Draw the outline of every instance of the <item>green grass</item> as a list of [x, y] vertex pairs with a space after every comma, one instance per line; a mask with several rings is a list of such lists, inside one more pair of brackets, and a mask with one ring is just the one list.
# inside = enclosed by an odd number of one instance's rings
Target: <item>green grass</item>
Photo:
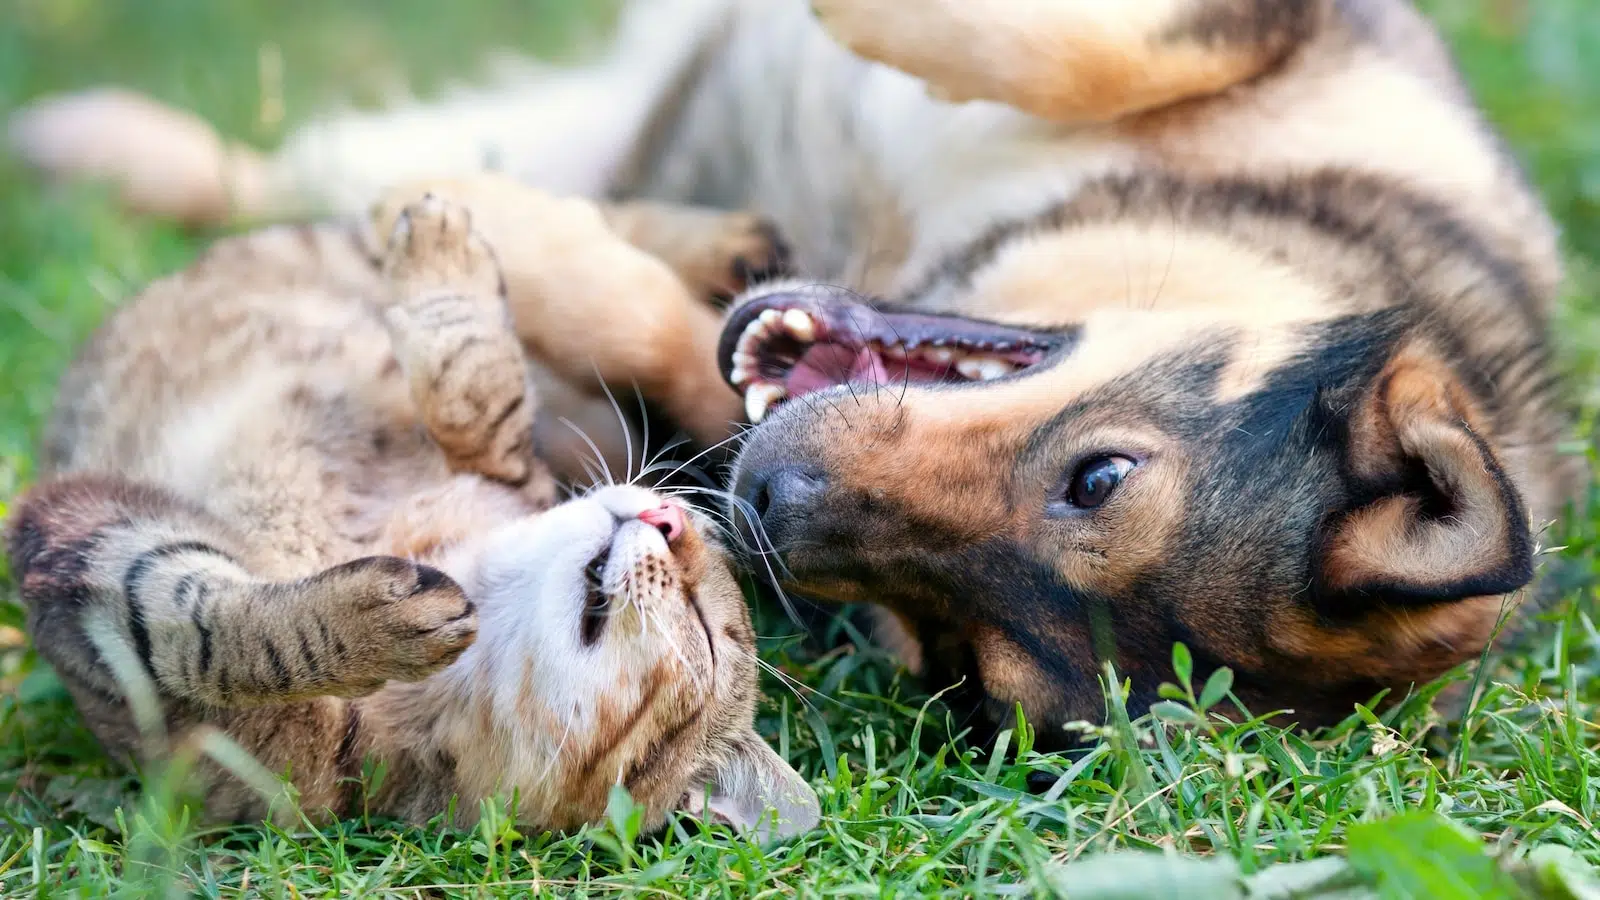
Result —
[[[1449, 722], [1432, 709], [1433, 685], [1378, 719], [1362, 713], [1334, 731], [1309, 737], [1253, 723], [1230, 725], [1203, 715], [1204, 685], [1141, 722], [1113, 714], [1098, 749], [1078, 760], [1032, 753], [1025, 729], [990, 749], [963, 746], [939, 706], [880, 653], [861, 643], [819, 658], [775, 621], [763, 622], [765, 656], [809, 689], [798, 695], [770, 682], [760, 724], [778, 748], [814, 780], [826, 814], [818, 832], [765, 852], [725, 833], [697, 834], [676, 825], [660, 838], [637, 838], [624, 802], [607, 825], [574, 835], [519, 834], [499, 817], [470, 832], [361, 819], [322, 829], [194, 829], [167, 787], [182, 766], [135, 784], [108, 762], [82, 727], [60, 685], [22, 644], [10, 583], [0, 581], [0, 896], [181, 892], [215, 896], [313, 896], [337, 892], [416, 896], [640, 893], [697, 896], [784, 894], [914, 895], [1069, 891], [1071, 896], [1283, 896], [1295, 884], [1320, 897], [1349, 884], [1377, 885], [1383, 896], [1515, 896], [1518, 891], [1555, 895], [1553, 858], [1600, 861], [1600, 639], [1593, 589], [1600, 503], [1590, 515], [1546, 535], [1562, 590], [1511, 652], [1455, 675], [1476, 688], [1467, 714]], [[494, 46], [555, 52], [582, 35], [591, 5], [583, 0], [313, 3], [308, 0], [7, 0], [0, 9], [0, 111], [43, 91], [116, 80], [201, 112], [238, 137], [269, 144], [288, 122], [332, 101], [373, 102], [402, 69], [425, 90], [444, 74], [468, 72]], [[1492, 117], [1502, 125], [1565, 225], [1575, 277], [1557, 332], [1585, 437], [1600, 411], [1600, 276], [1600, 21], [1586, 0], [1441, 0], [1434, 4]], [[185, 263], [201, 242], [168, 227], [124, 219], [98, 191], [45, 189], [0, 161], [0, 509], [30, 478], [29, 453], [52, 399], [54, 379], [94, 323], [142, 282]], [[1044, 797], [1024, 792], [1030, 772], [1059, 777]], [[262, 80], [263, 60], [281, 59], [281, 92]], [[1174, 855], [1163, 863], [1112, 853], [1141, 850]]]

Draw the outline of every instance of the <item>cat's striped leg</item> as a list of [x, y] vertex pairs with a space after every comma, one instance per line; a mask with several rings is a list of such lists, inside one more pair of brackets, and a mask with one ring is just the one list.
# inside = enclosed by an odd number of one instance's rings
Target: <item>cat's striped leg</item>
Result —
[[532, 438], [536, 403], [521, 342], [516, 335], [505, 300], [505, 284], [492, 250], [473, 229], [468, 209], [430, 194], [404, 208], [394, 225], [385, 265], [392, 300], [386, 316], [397, 357], [406, 371], [420, 416], [456, 472], [478, 474], [518, 487], [553, 494], [553, 482], [543, 464], [534, 456]]
[[270, 581], [250, 573], [247, 548], [227, 528], [197, 507], [160, 488], [109, 478], [69, 477], [37, 487], [12, 514], [7, 535], [9, 553], [36, 647], [70, 684], [106, 698], [124, 695], [128, 673], [149, 675], [162, 697], [213, 707], [246, 707], [328, 695], [354, 696], [372, 692], [389, 680], [419, 680], [451, 663], [476, 637], [476, 612], [459, 587], [440, 571], [392, 557], [361, 558], [294, 581]]

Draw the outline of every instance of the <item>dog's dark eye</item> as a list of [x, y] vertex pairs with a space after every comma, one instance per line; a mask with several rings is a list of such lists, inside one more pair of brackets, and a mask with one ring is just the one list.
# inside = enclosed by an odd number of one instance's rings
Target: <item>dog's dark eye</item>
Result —
[[1091, 509], [1101, 506], [1112, 494], [1125, 477], [1136, 465], [1132, 459], [1120, 456], [1104, 456], [1086, 460], [1075, 473], [1068, 488], [1066, 498], [1072, 506], [1083, 509]]

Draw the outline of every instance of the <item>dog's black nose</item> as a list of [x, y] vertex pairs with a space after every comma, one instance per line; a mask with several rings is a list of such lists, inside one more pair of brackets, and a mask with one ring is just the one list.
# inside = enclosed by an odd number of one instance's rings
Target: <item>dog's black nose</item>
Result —
[[749, 546], [782, 552], [806, 526], [827, 485], [826, 476], [817, 470], [793, 465], [778, 465], [748, 474], [738, 487], [738, 495], [742, 501], [735, 516]]

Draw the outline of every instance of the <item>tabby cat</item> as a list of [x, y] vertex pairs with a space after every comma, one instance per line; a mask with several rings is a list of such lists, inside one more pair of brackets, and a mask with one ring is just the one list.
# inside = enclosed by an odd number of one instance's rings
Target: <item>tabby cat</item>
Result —
[[[373, 225], [283, 226], [221, 241], [189, 270], [153, 284], [103, 328], [65, 378], [43, 459], [44, 478], [11, 517], [8, 545], [35, 645], [63, 678], [95, 734], [117, 756], [136, 759], [154, 745], [125, 698], [129, 685], [153, 688], [172, 736], [210, 725], [292, 781], [304, 810], [326, 816], [362, 809], [421, 822], [457, 804], [459, 820], [471, 821], [483, 799], [516, 795], [520, 820], [537, 827], [571, 828], [603, 816], [612, 785], [624, 784], [655, 825], [681, 807], [771, 835], [796, 834], [818, 821], [815, 793], [753, 730], [758, 673], [750, 618], [721, 549], [678, 502], [635, 485], [608, 485], [551, 508], [556, 487], [530, 439], [535, 403], [524, 356], [526, 316], [513, 316], [492, 245], [525, 267], [535, 241], [474, 229], [466, 206], [430, 193], [397, 207], [386, 251]], [[227, 770], [203, 766], [206, 809], [214, 820], [245, 820], [283, 813]], [[362, 785], [363, 761], [383, 764], [381, 784]], [[593, 240], [623, 242], [595, 227]], [[569, 284], [578, 297], [597, 286]]]

